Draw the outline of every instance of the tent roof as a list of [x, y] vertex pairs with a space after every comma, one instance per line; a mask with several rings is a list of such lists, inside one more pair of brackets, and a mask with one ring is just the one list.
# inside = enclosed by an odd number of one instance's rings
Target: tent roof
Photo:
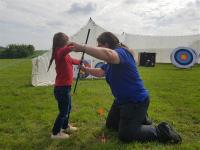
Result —
[[137, 35], [124, 33], [125, 39], [124, 38], [124, 43], [128, 45], [130, 47], [132, 47], [136, 49], [173, 49], [180, 46], [191, 46], [195, 41], [200, 40], [200, 35], [195, 35], [177, 36], [155, 36], [141, 35]]
[[[96, 40], [100, 34], [107, 31], [107, 30], [96, 24], [92, 19], [91, 17], [85, 26], [84, 26], [78, 31], [73, 35], [71, 36], [71, 40], [77, 42], [83, 41], [81, 42], [84, 43], [85, 43], [86, 38], [88, 30], [89, 28], [90, 30], [90, 34], [88, 39], [88, 43], [86, 44], [90, 45], [95, 46], [97, 45], [97, 41]], [[122, 34], [118, 34], [114, 33], [120, 40], [122, 38]]]
[[97, 38], [101, 33], [107, 31], [98, 25], [90, 18], [87, 24], [84, 26], [78, 31], [77, 32], [77, 33], [71, 36], [71, 40], [76, 42], [80, 42], [85, 43], [86, 38], [88, 30], [89, 28], [90, 30], [90, 34], [88, 40], [88, 44], [90, 45], [94, 45], [92, 46], [96, 45], [96, 40]]

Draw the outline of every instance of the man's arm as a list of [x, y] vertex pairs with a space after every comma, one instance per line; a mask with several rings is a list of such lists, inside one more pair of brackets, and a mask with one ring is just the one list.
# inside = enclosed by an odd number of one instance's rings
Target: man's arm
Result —
[[105, 75], [104, 69], [103, 71], [101, 68], [90, 68], [82, 66], [81, 65], [81, 70], [82, 70], [87, 73], [93, 75], [91, 76], [100, 77], [104, 77]]

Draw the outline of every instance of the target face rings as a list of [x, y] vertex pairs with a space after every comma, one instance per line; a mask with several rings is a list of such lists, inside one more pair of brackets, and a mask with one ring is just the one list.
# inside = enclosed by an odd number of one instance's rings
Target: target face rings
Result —
[[193, 66], [197, 61], [197, 54], [195, 50], [191, 48], [187, 47], [179, 47], [175, 49], [174, 49], [172, 53], [171, 54], [171, 59], [172, 65], [173, 63], [176, 67], [181, 68], [189, 68]]

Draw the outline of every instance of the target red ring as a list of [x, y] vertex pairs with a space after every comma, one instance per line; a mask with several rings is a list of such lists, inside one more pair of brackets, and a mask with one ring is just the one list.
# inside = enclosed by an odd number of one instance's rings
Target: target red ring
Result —
[[185, 53], [184, 53], [180, 55], [180, 60], [185, 61], [190, 57]]

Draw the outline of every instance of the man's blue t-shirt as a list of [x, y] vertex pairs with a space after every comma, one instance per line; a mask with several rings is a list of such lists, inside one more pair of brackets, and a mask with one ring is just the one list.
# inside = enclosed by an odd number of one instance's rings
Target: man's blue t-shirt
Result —
[[136, 64], [132, 54], [125, 49], [123, 48], [117, 48], [114, 50], [118, 53], [120, 60], [120, 64], [106, 64], [101, 67], [105, 72], [106, 80], [108, 84], [109, 84], [112, 91], [113, 96], [115, 97], [115, 101], [120, 104], [126, 103], [129, 102], [143, 102], [148, 95], [148, 91], [144, 88], [143, 82], [141, 79], [137, 70]]

